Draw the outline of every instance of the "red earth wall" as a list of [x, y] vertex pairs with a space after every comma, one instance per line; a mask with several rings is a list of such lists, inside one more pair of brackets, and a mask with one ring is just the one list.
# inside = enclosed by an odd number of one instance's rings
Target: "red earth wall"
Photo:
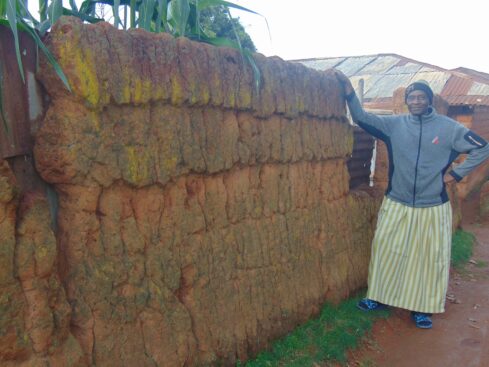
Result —
[[107, 24], [83, 25], [76, 19], [62, 18], [51, 31], [49, 45], [69, 79], [73, 92], [65, 91], [49, 66], [43, 65], [40, 77], [51, 100], [34, 147], [37, 170], [45, 181], [53, 185], [59, 197], [56, 232], [51, 231], [49, 205], [41, 198], [16, 198], [7, 167], [1, 172], [4, 237], [8, 247], [1, 260], [16, 265], [1, 269], [4, 289], [16, 307], [6, 303], [10, 318], [1, 321], [2, 330], [12, 330], [7, 344], [1, 343], [0, 360], [32, 365], [41, 360], [54, 365], [184, 366], [233, 365], [237, 359], [245, 360], [318, 312], [324, 301], [338, 301], [365, 285], [370, 249], [379, 197], [362, 192], [350, 192], [346, 162], [352, 151], [353, 131], [346, 118], [340, 86], [334, 76], [281, 60], [255, 55], [263, 76], [260, 93], [256, 92], [252, 71], [236, 51], [139, 31], [120, 31]]

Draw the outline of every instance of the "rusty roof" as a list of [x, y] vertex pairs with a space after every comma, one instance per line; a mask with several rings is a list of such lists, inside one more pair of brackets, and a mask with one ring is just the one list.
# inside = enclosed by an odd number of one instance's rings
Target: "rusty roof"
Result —
[[433, 65], [411, 59], [395, 54], [379, 54], [373, 55], [327, 58], [320, 58], [296, 60], [290, 61], [299, 62], [314, 69], [323, 70], [334, 68], [340, 70], [350, 78], [354, 86], [358, 84], [360, 79], [364, 79], [364, 97], [366, 101], [392, 97], [393, 92], [400, 87], [405, 87], [417, 80], [424, 80], [428, 82], [435, 93], [439, 94], [451, 104], [460, 105], [489, 105], [489, 74], [465, 68], [460, 68], [449, 70]]

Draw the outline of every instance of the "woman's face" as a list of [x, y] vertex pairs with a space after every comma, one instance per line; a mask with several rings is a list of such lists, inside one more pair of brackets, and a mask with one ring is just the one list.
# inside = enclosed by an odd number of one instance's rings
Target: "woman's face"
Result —
[[407, 95], [406, 101], [408, 108], [409, 112], [414, 115], [421, 115], [425, 114], [428, 110], [429, 104], [429, 99], [427, 95], [424, 91], [419, 90], [415, 90]]

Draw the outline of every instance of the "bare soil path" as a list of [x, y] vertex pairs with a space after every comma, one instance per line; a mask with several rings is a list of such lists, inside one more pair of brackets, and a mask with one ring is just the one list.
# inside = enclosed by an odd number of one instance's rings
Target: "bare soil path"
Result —
[[375, 326], [371, 336], [361, 349], [352, 353], [349, 360], [349, 366], [380, 367], [489, 367], [489, 223], [466, 225], [463, 229], [476, 235], [477, 242], [474, 246], [474, 252], [471, 262], [461, 271], [452, 270], [447, 298], [446, 313], [433, 316], [433, 329], [429, 330], [417, 329], [412, 322], [408, 311], [394, 309], [393, 314], [388, 320], [379, 321]]

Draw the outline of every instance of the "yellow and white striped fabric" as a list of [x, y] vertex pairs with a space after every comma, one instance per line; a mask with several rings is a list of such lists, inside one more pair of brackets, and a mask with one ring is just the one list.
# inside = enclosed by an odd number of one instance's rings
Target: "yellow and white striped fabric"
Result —
[[425, 208], [415, 208], [403, 205], [386, 197], [383, 202], [379, 214], [376, 231], [372, 246], [372, 252], [370, 261], [367, 298], [389, 305], [419, 312], [432, 313], [440, 313], [445, 311], [445, 300], [448, 283], [451, 246], [452, 214], [451, 207], [449, 202], [438, 206]]

